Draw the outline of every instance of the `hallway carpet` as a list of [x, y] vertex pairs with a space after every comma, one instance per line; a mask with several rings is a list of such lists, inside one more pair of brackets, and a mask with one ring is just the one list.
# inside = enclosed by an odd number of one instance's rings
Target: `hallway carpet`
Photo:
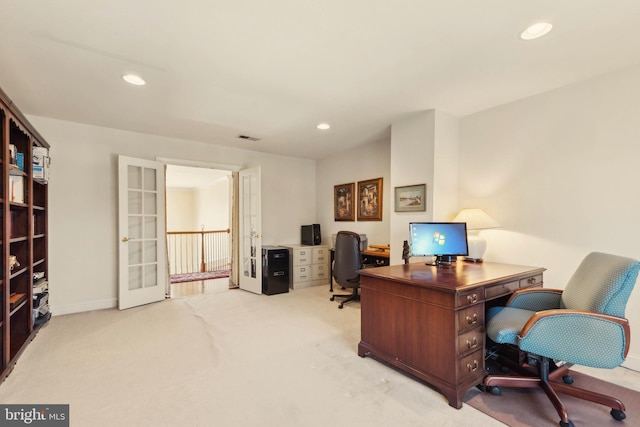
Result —
[[170, 275], [170, 283], [181, 283], [186, 282], [208, 280], [220, 278], [224, 278], [229, 277], [230, 272], [227, 268], [223, 270], [218, 270], [207, 272], [198, 272], [190, 273], [174, 274]]

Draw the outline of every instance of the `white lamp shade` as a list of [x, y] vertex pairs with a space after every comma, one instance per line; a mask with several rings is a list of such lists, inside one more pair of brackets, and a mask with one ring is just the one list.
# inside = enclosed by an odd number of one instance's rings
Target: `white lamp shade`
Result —
[[466, 222], [468, 230], [477, 230], [495, 228], [500, 227], [500, 224], [498, 223], [481, 209], [477, 208], [466, 208], [461, 210], [459, 214], [454, 218], [453, 222]]

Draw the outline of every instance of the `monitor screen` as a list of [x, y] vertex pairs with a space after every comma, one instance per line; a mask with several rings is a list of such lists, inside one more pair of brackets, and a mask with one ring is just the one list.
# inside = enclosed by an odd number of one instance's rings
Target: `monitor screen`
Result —
[[449, 261], [453, 260], [457, 256], [467, 256], [468, 254], [466, 223], [462, 222], [458, 223], [450, 222], [418, 222], [414, 223], [410, 223], [410, 240], [411, 256], [434, 256], [442, 258], [446, 257]]

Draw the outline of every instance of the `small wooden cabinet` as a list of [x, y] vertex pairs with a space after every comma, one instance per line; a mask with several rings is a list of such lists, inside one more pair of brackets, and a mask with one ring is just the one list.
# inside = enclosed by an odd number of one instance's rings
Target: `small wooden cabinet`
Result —
[[291, 288], [296, 289], [314, 286], [325, 285], [329, 283], [330, 276], [329, 271], [329, 261], [330, 255], [328, 246], [324, 245], [311, 246], [303, 245], [284, 245], [290, 249], [292, 262], [291, 273]]
[[[48, 160], [48, 145], [41, 135], [37, 132], [4, 92], [0, 89], [0, 137], [1, 141], [0, 160], [0, 217], [2, 225], [0, 229], [0, 245], [3, 261], [0, 267], [0, 382], [9, 374], [17, 359], [28, 343], [32, 340], [40, 325], [48, 319], [50, 314], [44, 304], [48, 299], [48, 286], [42, 285], [48, 274], [47, 175], [48, 168], [39, 168], [43, 151], [47, 153], [45, 160]], [[34, 293], [34, 274], [37, 279], [37, 289]]]

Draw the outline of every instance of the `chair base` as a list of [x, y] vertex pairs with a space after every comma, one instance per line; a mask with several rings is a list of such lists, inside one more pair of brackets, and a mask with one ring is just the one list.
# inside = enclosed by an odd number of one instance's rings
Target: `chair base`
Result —
[[[584, 390], [559, 381], [571, 382], [568, 376], [568, 367], [564, 366], [556, 368], [550, 374], [550, 366], [554, 363], [545, 357], [535, 357], [538, 361], [537, 371], [533, 365], [508, 366], [524, 376], [513, 376], [489, 375], [484, 378], [483, 383], [485, 391], [501, 386], [517, 388], [535, 388], [540, 387], [545, 393], [553, 405], [561, 419], [560, 426], [564, 427], [573, 426], [566, 409], [557, 393], [562, 393], [592, 402], [611, 407], [611, 416], [616, 420], [620, 421], [626, 418], [624, 404], [617, 398], [601, 394], [591, 390]], [[500, 394], [499, 391], [493, 394]]]
[[344, 304], [350, 301], [360, 301], [360, 296], [358, 293], [358, 288], [353, 288], [353, 290], [352, 294], [344, 295], [339, 294], [335, 294], [331, 296], [330, 301], [334, 301], [336, 297], [337, 298], [346, 298], [339, 304], [338, 308], [341, 309], [344, 307]]

